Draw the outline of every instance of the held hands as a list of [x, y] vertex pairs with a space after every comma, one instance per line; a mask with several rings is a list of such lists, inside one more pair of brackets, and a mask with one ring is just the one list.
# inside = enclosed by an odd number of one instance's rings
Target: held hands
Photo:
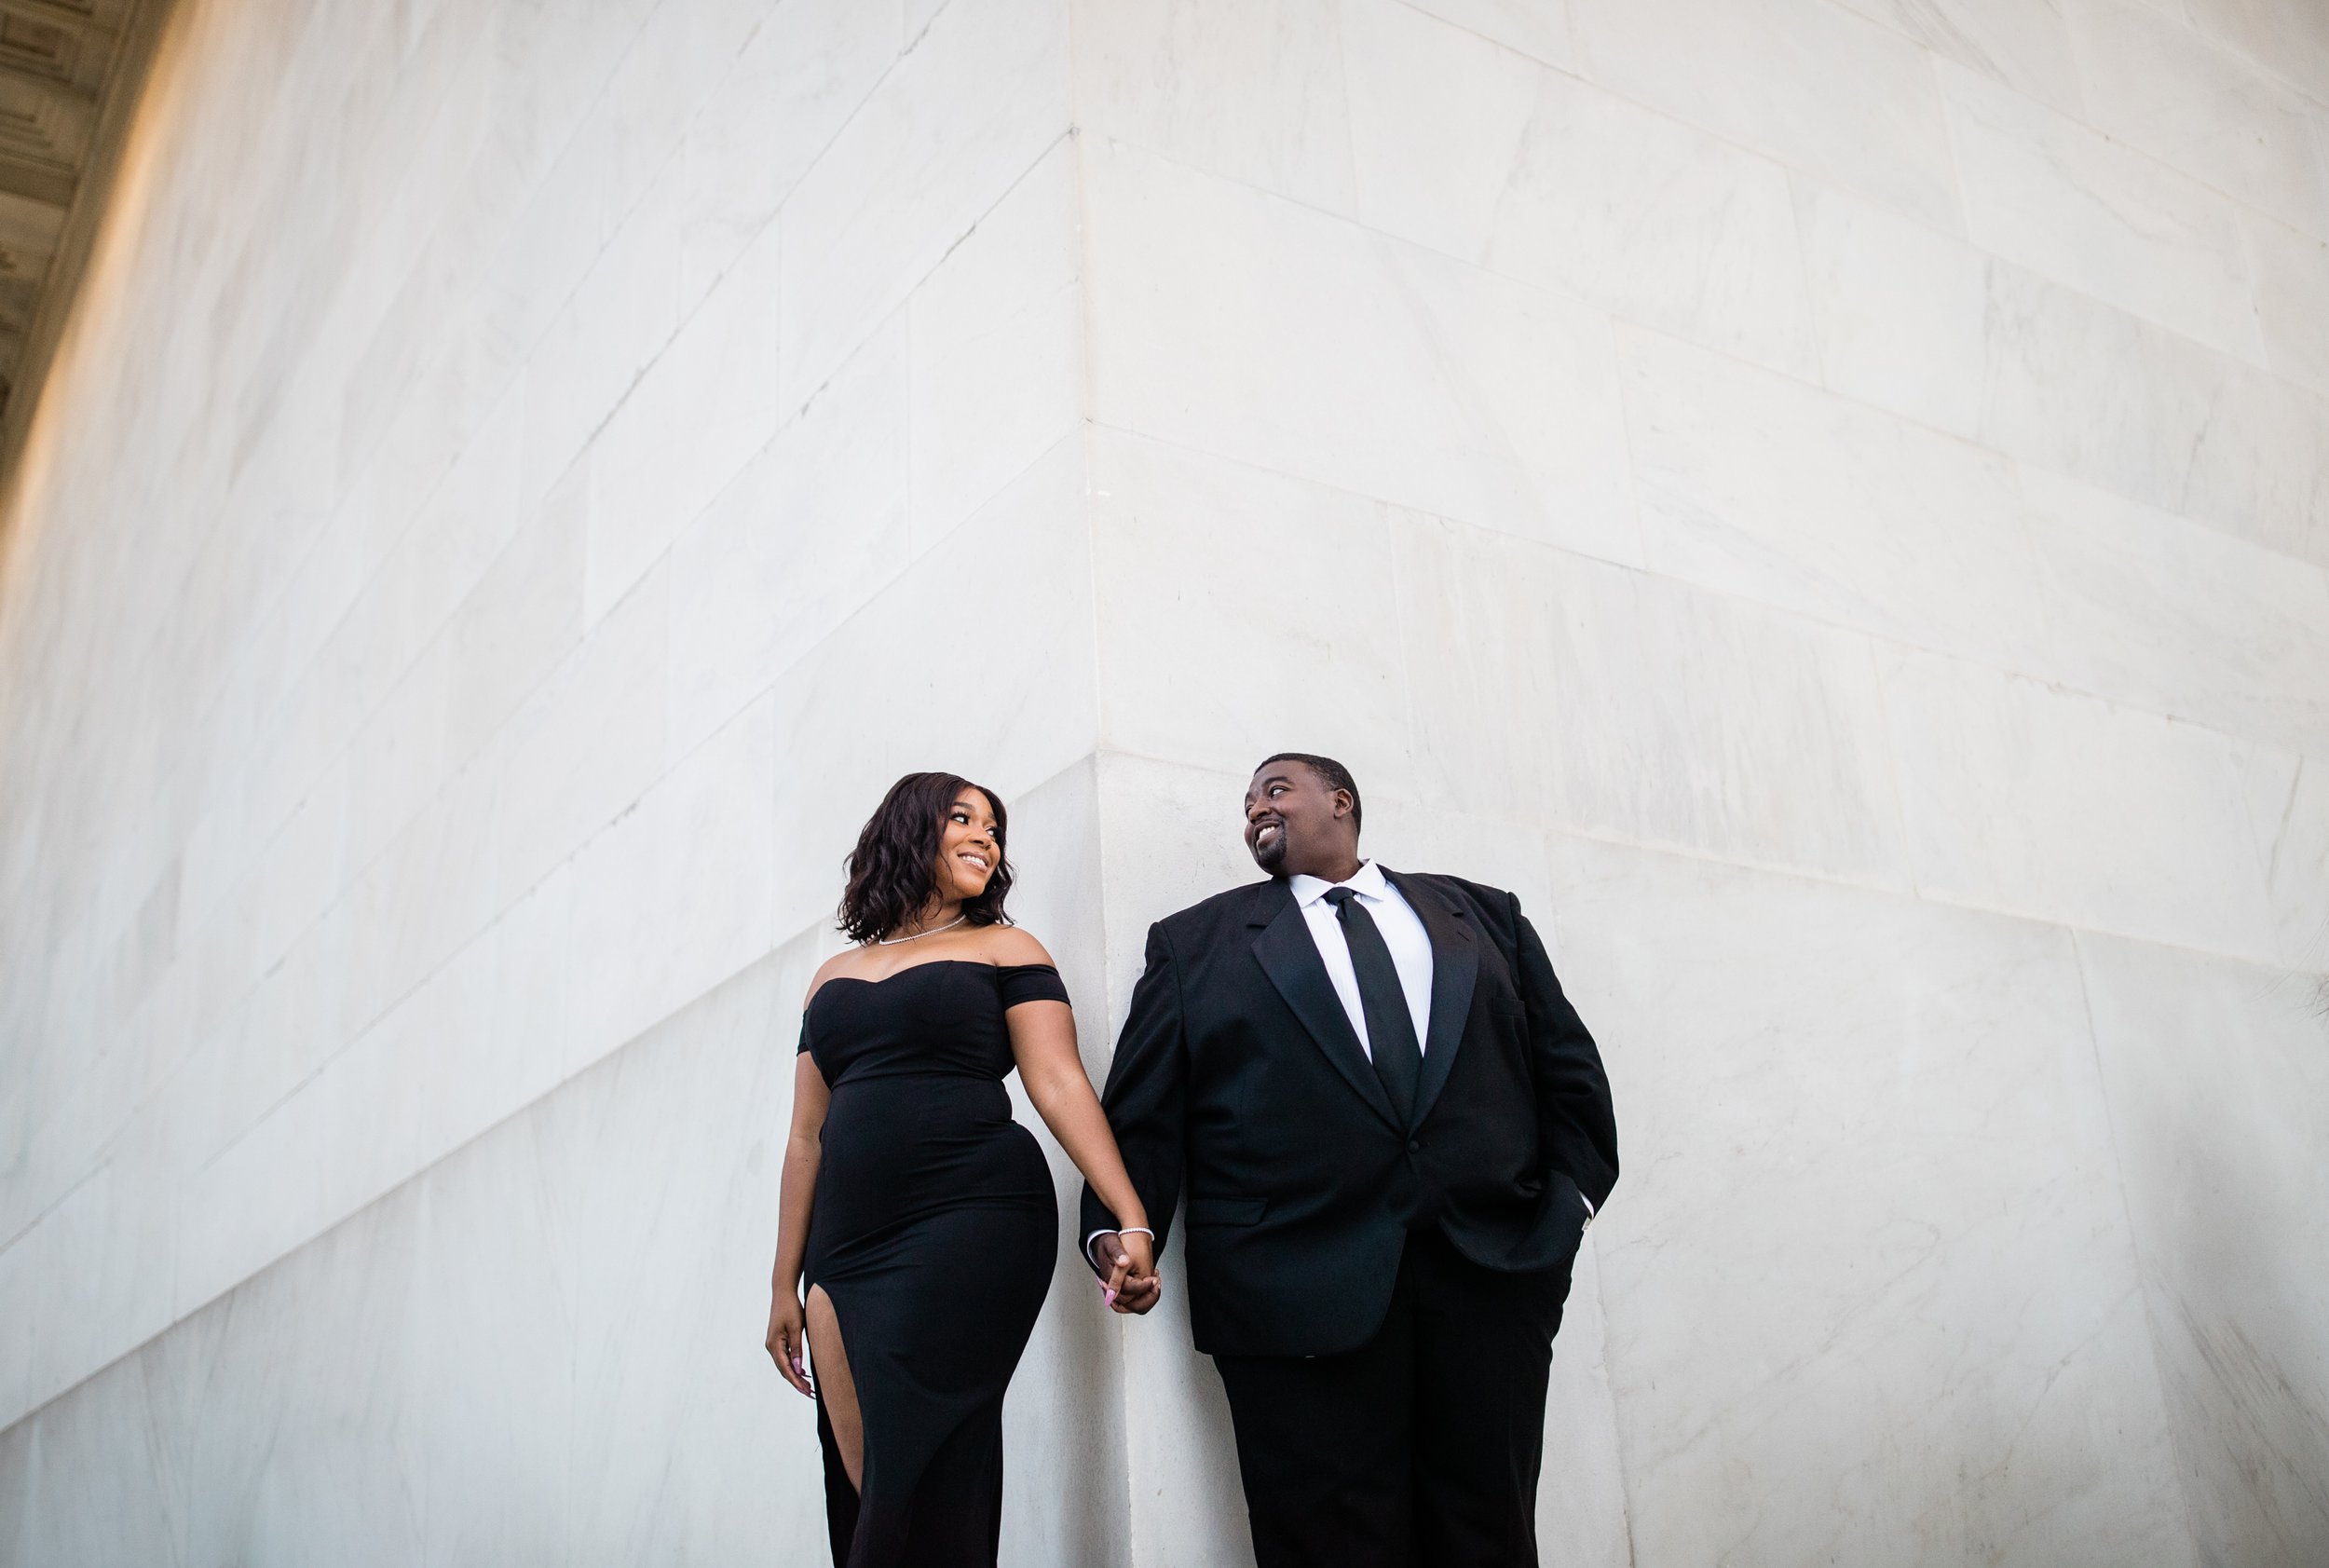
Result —
[[1138, 1231], [1125, 1233], [1103, 1232], [1094, 1237], [1089, 1251], [1100, 1276], [1100, 1288], [1111, 1311], [1126, 1315], [1147, 1314], [1162, 1297], [1161, 1282], [1154, 1263], [1152, 1237]]
[[804, 1397], [814, 1398], [814, 1389], [805, 1368], [806, 1343], [804, 1309], [797, 1296], [787, 1290], [776, 1290], [773, 1295], [765, 1344], [780, 1373]]

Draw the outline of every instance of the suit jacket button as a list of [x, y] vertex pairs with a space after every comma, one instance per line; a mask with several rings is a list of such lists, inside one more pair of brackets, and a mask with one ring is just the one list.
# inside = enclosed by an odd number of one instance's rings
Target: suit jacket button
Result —
[[1417, 1153], [1421, 1152], [1422, 1146], [1420, 1140], [1410, 1139], [1407, 1145], [1409, 1153]]

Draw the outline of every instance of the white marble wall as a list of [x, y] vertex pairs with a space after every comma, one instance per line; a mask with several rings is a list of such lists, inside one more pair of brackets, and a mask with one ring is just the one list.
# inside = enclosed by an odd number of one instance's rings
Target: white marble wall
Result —
[[[1079, 405], [1082, 327], [1068, 15], [1054, 0], [607, 0], [363, 6], [188, 0], [172, 26], [110, 226], [10, 500], [0, 611], [0, 1561], [341, 1561], [356, 1536], [378, 1561], [736, 1561], [753, 1548], [797, 1559], [818, 1537], [809, 1429], [757, 1353], [797, 996], [858, 819], [900, 770], [950, 765], [1021, 798], [1031, 899], [1096, 993], [1099, 948], [1075, 914], [1090, 901], [1096, 713]], [[1109, 1561], [1086, 1517], [1124, 1496], [1096, 1321], [1061, 1315], [1014, 1407], [1022, 1468], [1089, 1500], [1065, 1531], [1041, 1492], [1015, 1497], [1015, 1557], [1066, 1565]]]
[[[808, 1561], [818, 1534], [808, 1429], [755, 1358], [792, 1008], [854, 823], [896, 770], [950, 766], [1015, 798], [1027, 920], [1063, 957], [1098, 1069], [1153, 917], [1242, 877], [1233, 807], [1246, 768], [1287, 745], [1341, 755], [1366, 785], [1372, 851], [1517, 889], [1607, 1047], [1628, 1170], [1586, 1256], [1558, 1353], [1541, 1519], [1548, 1561], [1597, 1564], [2308, 1564], [2329, 1558], [2329, 1259], [2314, 1242], [2329, 1174], [2329, 13], [2296, 0], [448, 0], [392, 7], [185, 0], [0, 538], [0, 1562], [118, 1562]], [[1100, 1319], [1068, 1265], [1012, 1403], [1010, 1561], [1232, 1566], [1247, 1560], [1219, 1390], [1171, 1304], [1137, 1325]]]
[[[1448, 866], [1521, 891], [1607, 1045], [1628, 1156], [1560, 1348], [1544, 1538], [1559, 1561], [1653, 1564], [2307, 1563], [2329, 1559], [2329, 1270], [2314, 1253], [2329, 1046], [2329, 34], [2318, 6], [1774, 0], [1234, 0], [1139, 7], [1084, 0], [1075, 37], [1083, 176], [1110, 973], [1129, 976], [1145, 920], [1237, 872], [1232, 809], [1246, 768], [1286, 745], [1341, 755], [1369, 787], [1370, 839], [1389, 864]], [[1126, 1377], [1189, 1390], [1133, 1438], [1133, 1471], [1187, 1479], [1135, 1504], [1140, 1561], [1237, 1561], [1214, 1391], [1168, 1335], [1128, 1357]]]

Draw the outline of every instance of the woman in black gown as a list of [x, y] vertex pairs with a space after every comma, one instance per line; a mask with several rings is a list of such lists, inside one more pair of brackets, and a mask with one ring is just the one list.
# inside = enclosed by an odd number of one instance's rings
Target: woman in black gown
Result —
[[[1001, 1402], [1054, 1272], [1058, 1220], [1049, 1168], [1032, 1135], [1014, 1122], [1002, 1079], [1016, 1066], [1032, 1104], [1112, 1212], [1146, 1222], [1078, 1054], [1066, 990], [1041, 943], [1006, 922], [1005, 809], [988, 791], [948, 773], [914, 773], [897, 782], [865, 826], [851, 859], [839, 925], [858, 942], [818, 970], [805, 1005], [767, 1344], [785, 1378], [816, 1400], [834, 1561], [844, 1568], [994, 1568], [1001, 1507]], [[1126, 1234], [1129, 1260], [1102, 1283], [1110, 1305], [1126, 1286], [1145, 1292], [1155, 1277], [1148, 1236]]]

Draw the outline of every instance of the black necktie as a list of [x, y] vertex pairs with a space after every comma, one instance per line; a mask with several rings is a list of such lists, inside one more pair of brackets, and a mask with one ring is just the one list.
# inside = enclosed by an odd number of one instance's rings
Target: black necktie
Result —
[[1405, 1126], [1411, 1115], [1422, 1054], [1396, 967], [1378, 926], [1353, 889], [1340, 886], [1329, 889], [1323, 896], [1336, 907], [1355, 973], [1373, 1065], [1399, 1123]]

